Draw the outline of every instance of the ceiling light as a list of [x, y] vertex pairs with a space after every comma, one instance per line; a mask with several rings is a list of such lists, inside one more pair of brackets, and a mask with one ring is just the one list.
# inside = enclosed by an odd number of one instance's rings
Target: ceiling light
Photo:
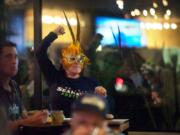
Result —
[[153, 27], [153, 26], [150, 22], [146, 22], [148, 23], [145, 23], [146, 29], [152, 29]]
[[42, 22], [48, 24], [52, 24], [53, 22], [53, 17], [51, 16], [46, 15], [42, 16]]
[[134, 11], [135, 15], [139, 16], [141, 13], [139, 9], [135, 9]]
[[150, 13], [153, 17], [155, 14], [155, 9], [154, 8], [150, 8]]
[[171, 15], [171, 11], [172, 10], [168, 9], [167, 8], [166, 13], [169, 17]]
[[153, 2], [153, 6], [154, 8], [158, 8], [158, 4], [155, 2]]
[[55, 17], [54, 19], [54, 23], [57, 24], [62, 24], [62, 18], [58, 17]]
[[148, 15], [148, 11], [147, 10], [143, 10], [143, 15], [146, 16]]
[[162, 0], [162, 4], [165, 6], [168, 6], [168, 1], [166, 0]]
[[135, 16], [135, 12], [133, 11], [131, 11], [131, 16]]
[[175, 29], [173, 30], [177, 29], [177, 24], [173, 23], [171, 25], [171, 29]]
[[168, 23], [164, 23], [163, 25], [165, 29], [169, 29], [170, 28], [170, 24]]
[[122, 0], [117, 0], [116, 3], [121, 10], [124, 9], [124, 1]]

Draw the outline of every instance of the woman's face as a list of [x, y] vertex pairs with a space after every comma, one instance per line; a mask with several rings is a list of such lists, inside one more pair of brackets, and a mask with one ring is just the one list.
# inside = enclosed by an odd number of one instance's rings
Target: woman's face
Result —
[[80, 74], [83, 68], [84, 64], [83, 60], [83, 56], [79, 55], [69, 55], [67, 56], [62, 59], [63, 61], [62, 63], [68, 77], [73, 78], [79, 77]]

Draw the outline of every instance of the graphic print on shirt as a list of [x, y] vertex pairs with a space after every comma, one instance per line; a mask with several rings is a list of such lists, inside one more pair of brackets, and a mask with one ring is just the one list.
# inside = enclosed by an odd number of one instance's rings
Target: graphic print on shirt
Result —
[[57, 91], [58, 91], [60, 95], [68, 98], [74, 98], [72, 99], [78, 98], [78, 97], [83, 95], [88, 93], [86, 92], [88, 91], [74, 90], [69, 87], [64, 87], [66, 88], [61, 87], [57, 87]]
[[19, 118], [20, 114], [20, 110], [19, 105], [18, 107], [15, 103], [9, 106], [9, 111], [8, 109], [10, 116], [10, 118], [13, 120], [15, 120]]

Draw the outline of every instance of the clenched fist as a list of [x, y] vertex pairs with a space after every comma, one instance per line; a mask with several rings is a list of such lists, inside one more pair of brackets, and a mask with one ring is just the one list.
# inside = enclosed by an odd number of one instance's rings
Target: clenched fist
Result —
[[65, 32], [64, 26], [63, 28], [60, 24], [53, 32], [57, 34], [58, 35], [63, 35]]
[[104, 87], [100, 86], [97, 86], [95, 89], [95, 93], [102, 96], [107, 96], [107, 91]]

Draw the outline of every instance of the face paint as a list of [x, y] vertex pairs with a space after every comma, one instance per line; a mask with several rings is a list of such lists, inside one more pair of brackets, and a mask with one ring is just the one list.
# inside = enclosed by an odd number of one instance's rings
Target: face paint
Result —
[[76, 62], [77, 63], [79, 63], [83, 66], [82, 67], [88, 63], [89, 61], [89, 60], [86, 55], [85, 55], [80, 47], [80, 44], [79, 43], [75, 45], [73, 44], [71, 44], [67, 47], [62, 49], [61, 53], [62, 59], [62, 63], [65, 68], [67, 68]]

